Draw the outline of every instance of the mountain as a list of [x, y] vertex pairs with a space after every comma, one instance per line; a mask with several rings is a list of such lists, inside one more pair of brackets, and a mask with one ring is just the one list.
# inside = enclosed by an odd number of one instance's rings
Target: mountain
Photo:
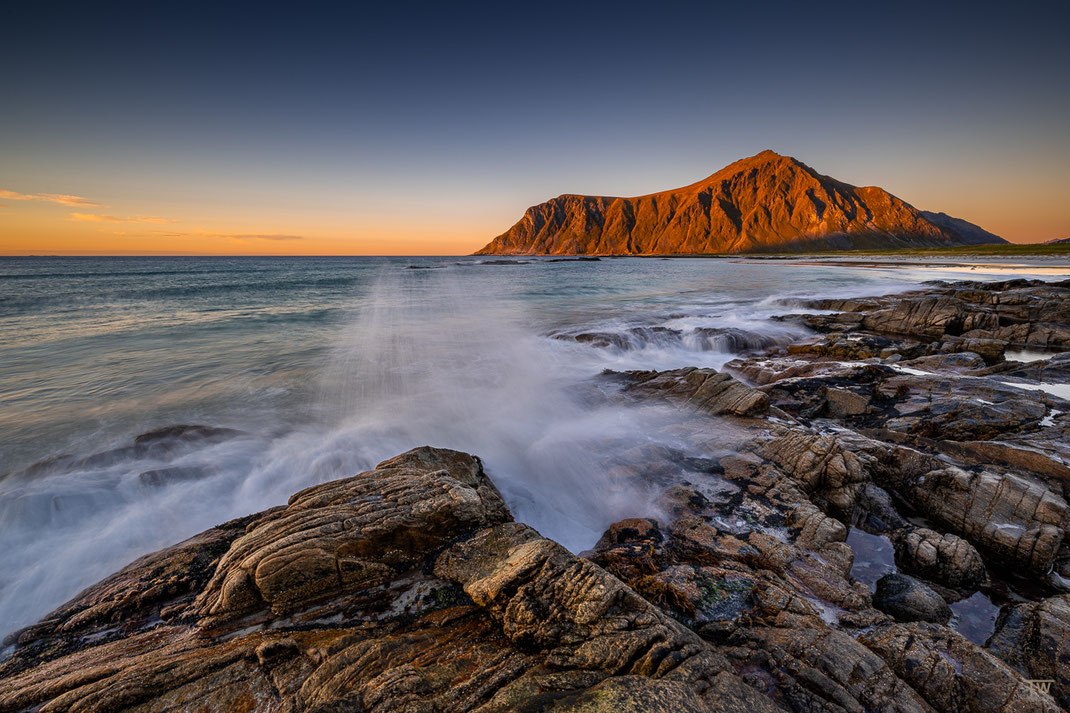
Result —
[[528, 209], [522, 219], [475, 254], [577, 254], [600, 255], [625, 254], [696, 254], [835, 249], [955, 246], [1007, 242], [968, 222], [939, 213], [922, 212], [879, 187], [857, 187], [820, 174], [798, 160], [768, 150], [731, 164], [701, 181], [682, 188], [631, 198], [566, 194]]
[[921, 211], [922, 216], [934, 224], [957, 234], [962, 244], [970, 245], [1006, 243], [1006, 240], [981, 228], [981, 227], [962, 219], [953, 217], [941, 212]]
[[1064, 238], [1060, 239], [1053, 239], [1049, 240], [1044, 243], [1046, 245], [1055, 245], [1070, 244], [1070, 238]]

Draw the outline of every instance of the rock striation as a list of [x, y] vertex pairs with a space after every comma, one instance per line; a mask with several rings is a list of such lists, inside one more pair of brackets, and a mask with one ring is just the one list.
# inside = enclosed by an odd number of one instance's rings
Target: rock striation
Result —
[[819, 173], [795, 159], [768, 150], [733, 163], [701, 181], [679, 189], [630, 198], [566, 194], [528, 209], [522, 219], [475, 254], [498, 255], [628, 255], [737, 253], [754, 251], [973, 245], [1006, 241], [970, 223], [941, 213], [922, 212], [879, 187], [855, 187]]
[[[650, 513], [611, 524], [590, 551], [576, 555], [514, 518], [477, 456], [423, 446], [381, 463], [373, 470], [299, 491], [285, 505], [223, 524], [130, 564], [10, 639], [0, 667], [0, 710], [36, 712], [282, 711], [296, 713], [590, 713], [745, 713], [875, 711], [882, 713], [1056, 713], [1070, 709], [1070, 547], [1065, 536], [1070, 523], [1070, 402], [1044, 388], [1067, 382], [1067, 345], [1056, 337], [1066, 326], [1070, 283], [1011, 282], [934, 285], [896, 297], [821, 302], [825, 314], [784, 315], [811, 335], [710, 369], [606, 373], [596, 378], [603, 397], [680, 409], [672, 434], [701, 446], [674, 470], [642, 443], [624, 446], [616, 477], [639, 481], [659, 493]], [[143, 448], [165, 441], [241, 436], [185, 425], [143, 440]], [[873, 539], [886, 544], [886, 573], [866, 581], [861, 570]], [[1025, 364], [1006, 359], [1012, 345], [1046, 346], [1052, 356]], [[978, 597], [1000, 612], [978, 636]], [[1054, 681], [1048, 694], [1028, 684], [1037, 679]]]

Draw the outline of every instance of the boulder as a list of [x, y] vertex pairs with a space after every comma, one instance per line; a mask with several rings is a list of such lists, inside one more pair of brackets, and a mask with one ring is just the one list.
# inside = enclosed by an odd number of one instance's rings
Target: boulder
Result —
[[231, 546], [196, 602], [198, 612], [209, 623], [217, 624], [265, 607], [281, 615], [351, 587], [367, 588], [385, 585], [394, 579], [398, 569], [420, 566], [428, 555], [465, 532], [512, 519], [498, 491], [484, 473], [479, 459], [464, 453], [424, 447], [379, 464], [374, 471], [313, 487], [292, 496], [286, 508], [254, 522]]
[[845, 418], [865, 414], [869, 408], [871, 397], [847, 389], [837, 388], [828, 388], [826, 392], [826, 409], [829, 416], [835, 418]]
[[904, 574], [894, 573], [880, 578], [877, 582], [873, 602], [874, 606], [901, 621], [923, 621], [945, 623], [950, 619], [952, 612], [943, 598], [919, 580]]
[[986, 567], [980, 554], [967, 540], [952, 534], [941, 534], [927, 528], [908, 528], [899, 532], [894, 540], [896, 565], [903, 571], [963, 593], [975, 592], [987, 579]]
[[905, 366], [926, 371], [937, 371], [960, 372], [983, 368], [986, 366], [986, 361], [978, 354], [972, 351], [957, 352], [934, 354], [907, 361], [901, 363]]

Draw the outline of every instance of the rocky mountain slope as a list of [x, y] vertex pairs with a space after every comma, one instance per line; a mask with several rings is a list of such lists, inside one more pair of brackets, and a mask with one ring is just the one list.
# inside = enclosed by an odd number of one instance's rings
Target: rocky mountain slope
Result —
[[1006, 241], [970, 223], [941, 213], [922, 212], [879, 187], [856, 187], [820, 174], [793, 158], [766, 151], [733, 163], [704, 180], [683, 188], [633, 198], [564, 195], [528, 209], [522, 219], [476, 254], [586, 254], [593, 255], [700, 254], [832, 248], [944, 247]]
[[[731, 448], [680, 463], [662, 447], [621, 444], [627, 467], [613, 474], [661, 489], [657, 513], [612, 524], [590, 551], [576, 555], [514, 519], [477, 456], [423, 446], [381, 463], [372, 471], [305, 489], [282, 506], [222, 525], [130, 564], [5, 643], [14, 647], [0, 664], [0, 711], [276, 711], [330, 713], [746, 713], [876, 711], [883, 713], [1056, 713], [1070, 709], [1070, 505], [1070, 402], [1058, 394], [1070, 381], [1070, 282], [958, 283], [887, 297], [806, 302], [806, 314], [784, 316], [813, 336], [736, 359], [719, 372], [709, 369], [607, 373], [594, 377], [606, 398], [677, 407], [682, 419], [667, 427], [679, 438], [708, 443], [712, 433], [734, 433]], [[885, 543], [887, 574], [867, 577], [868, 541]], [[980, 599], [1002, 607], [979, 635], [980, 615], [968, 607]], [[1020, 363], [1009, 348], [1048, 349], [1047, 358]], [[591, 349], [620, 348], [609, 342], [588, 341]], [[1051, 681], [1050, 692], [1036, 690], [1033, 680]]]

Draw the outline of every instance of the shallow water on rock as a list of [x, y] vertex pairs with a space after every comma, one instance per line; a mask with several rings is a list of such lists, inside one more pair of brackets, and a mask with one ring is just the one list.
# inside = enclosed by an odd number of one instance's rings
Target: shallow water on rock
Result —
[[896, 571], [894, 559], [894, 546], [888, 538], [882, 535], [869, 534], [857, 527], [852, 527], [846, 542], [854, 550], [855, 557], [851, 572], [852, 577], [866, 584], [872, 590], [879, 579], [886, 574], [892, 573]]
[[[873, 591], [878, 580], [885, 575], [898, 571], [894, 558], [894, 546], [888, 537], [867, 533], [853, 526], [845, 542], [854, 550], [855, 558], [851, 571], [851, 577], [867, 585]], [[949, 625], [978, 645], [983, 645], [993, 632], [1000, 609], [985, 593], [978, 591], [968, 597], [950, 605], [953, 615]]]
[[1017, 361], [1027, 363], [1049, 359], [1058, 352], [1049, 352], [1021, 349], [1007, 349], [1003, 357], [1008, 361]]
[[1031, 383], [1015, 382], [1000, 382], [1005, 385], [1029, 391], [1041, 391], [1052, 395], [1062, 399], [1070, 401], [1070, 384], [1060, 384], [1040, 382]]
[[994, 631], [1000, 608], [991, 602], [988, 596], [979, 591], [969, 597], [951, 605], [953, 615], [949, 625], [970, 640], [979, 645], [983, 645]]

